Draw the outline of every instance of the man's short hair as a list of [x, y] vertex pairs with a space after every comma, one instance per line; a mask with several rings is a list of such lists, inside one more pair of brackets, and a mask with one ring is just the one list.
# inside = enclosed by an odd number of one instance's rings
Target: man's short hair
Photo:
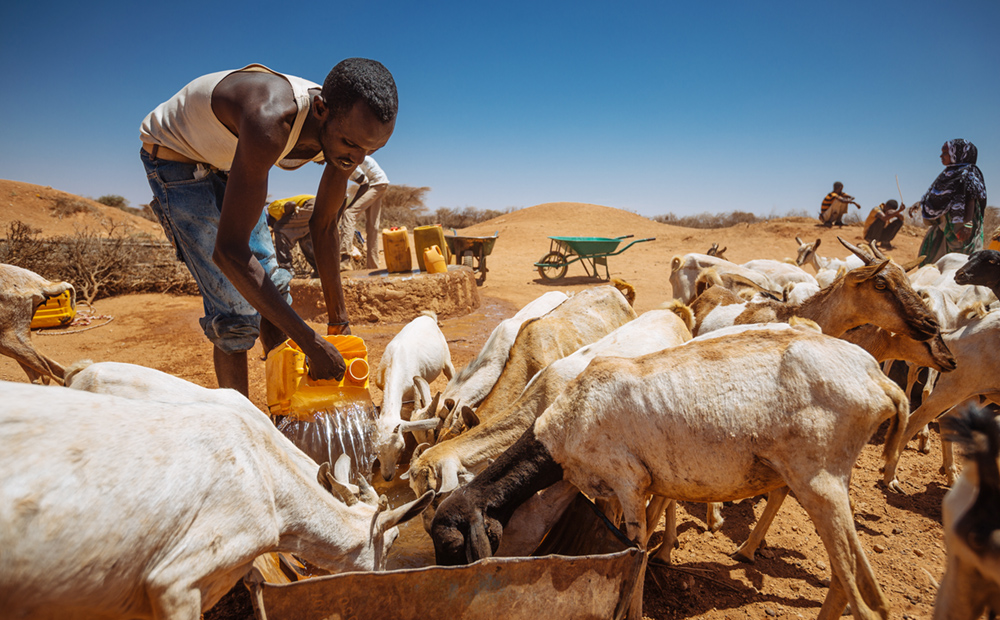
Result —
[[833, 186], [833, 190], [836, 192], [842, 191], [844, 185], [840, 182], [834, 182]]
[[365, 101], [371, 110], [382, 123], [388, 123], [396, 118], [398, 107], [398, 100], [395, 82], [390, 72], [378, 61], [362, 58], [350, 58], [342, 61], [333, 68], [325, 79], [321, 93], [323, 99], [335, 118], [347, 112], [359, 101]]
[[885, 206], [886, 210], [891, 211], [898, 209], [898, 202], [893, 199], [889, 199], [891, 200], [886, 201]]

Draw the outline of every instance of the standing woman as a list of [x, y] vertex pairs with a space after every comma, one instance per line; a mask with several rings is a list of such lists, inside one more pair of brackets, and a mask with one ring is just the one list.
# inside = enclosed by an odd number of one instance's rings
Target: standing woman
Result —
[[953, 139], [943, 145], [940, 156], [945, 168], [940, 174], [920, 201], [922, 215], [925, 223], [930, 227], [921, 245], [919, 253], [925, 257], [923, 264], [933, 263], [946, 253], [954, 252], [968, 254], [983, 248], [984, 242], [983, 223], [987, 197], [983, 174], [977, 166], [977, 149], [972, 143], [962, 139]]

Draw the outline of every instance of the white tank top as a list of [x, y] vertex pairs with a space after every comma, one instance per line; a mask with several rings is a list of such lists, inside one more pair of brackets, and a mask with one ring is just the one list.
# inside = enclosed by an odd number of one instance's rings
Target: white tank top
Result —
[[321, 163], [325, 160], [321, 151], [313, 160], [293, 159], [284, 158], [294, 148], [310, 108], [311, 97], [307, 91], [320, 86], [305, 79], [278, 73], [260, 64], [252, 64], [241, 69], [214, 73], [197, 78], [168, 100], [158, 106], [141, 123], [140, 136], [142, 141], [171, 149], [195, 161], [202, 162], [222, 171], [230, 171], [235, 153], [238, 139], [216, 116], [211, 107], [212, 94], [216, 86], [227, 76], [238, 71], [250, 71], [267, 72], [283, 77], [290, 83], [297, 108], [297, 112], [288, 141], [275, 165], [288, 170], [297, 168], [312, 160]]

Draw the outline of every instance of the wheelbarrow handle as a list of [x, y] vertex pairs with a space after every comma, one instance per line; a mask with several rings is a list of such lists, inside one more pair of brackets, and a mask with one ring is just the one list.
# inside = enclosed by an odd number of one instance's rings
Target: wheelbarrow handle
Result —
[[626, 235], [614, 238], [614, 239], [618, 240], [631, 238], [635, 236], [631, 234], [628, 235]]

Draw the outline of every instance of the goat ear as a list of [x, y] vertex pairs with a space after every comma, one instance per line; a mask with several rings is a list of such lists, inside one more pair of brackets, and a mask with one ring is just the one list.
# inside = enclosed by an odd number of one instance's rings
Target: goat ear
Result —
[[819, 247], [821, 242], [821, 238], [817, 238], [814, 246], [813, 247], [813, 251], [815, 251]]
[[469, 535], [466, 540], [466, 551], [467, 561], [471, 563], [483, 558], [488, 558], [492, 556], [492, 549], [486, 531], [484, 520], [481, 512], [476, 510], [472, 521], [469, 526]]
[[442, 468], [440, 472], [441, 480], [437, 492], [442, 494], [451, 492], [460, 486], [458, 474], [458, 464], [450, 458], [442, 463]]
[[358, 485], [360, 490], [360, 497], [361, 501], [374, 506], [378, 505], [379, 497], [371, 485], [363, 475], [359, 475]]
[[358, 499], [348, 488], [337, 480], [331, 472], [330, 466], [328, 462], [324, 462], [319, 468], [318, 477], [318, 482], [329, 492], [350, 507], [357, 503]]
[[435, 495], [434, 491], [428, 491], [420, 497], [408, 503], [391, 510], [386, 510], [379, 512], [376, 518], [376, 531], [381, 534], [393, 527], [410, 520], [418, 515], [422, 512], [433, 502]]
[[871, 265], [875, 260], [873, 256], [861, 248], [849, 243], [841, 237], [839, 235], [837, 238], [840, 243], [859, 258], [867, 265]]
[[333, 476], [336, 480], [345, 485], [350, 481], [351, 459], [349, 455], [345, 454], [341, 454], [335, 463], [333, 469]]
[[848, 275], [854, 284], [859, 284], [868, 280], [876, 276], [888, 266], [890, 261], [886, 260], [883, 262], [849, 271]]
[[473, 410], [468, 406], [462, 406], [461, 417], [463, 422], [467, 428], [472, 428], [480, 424], [480, 420]]

